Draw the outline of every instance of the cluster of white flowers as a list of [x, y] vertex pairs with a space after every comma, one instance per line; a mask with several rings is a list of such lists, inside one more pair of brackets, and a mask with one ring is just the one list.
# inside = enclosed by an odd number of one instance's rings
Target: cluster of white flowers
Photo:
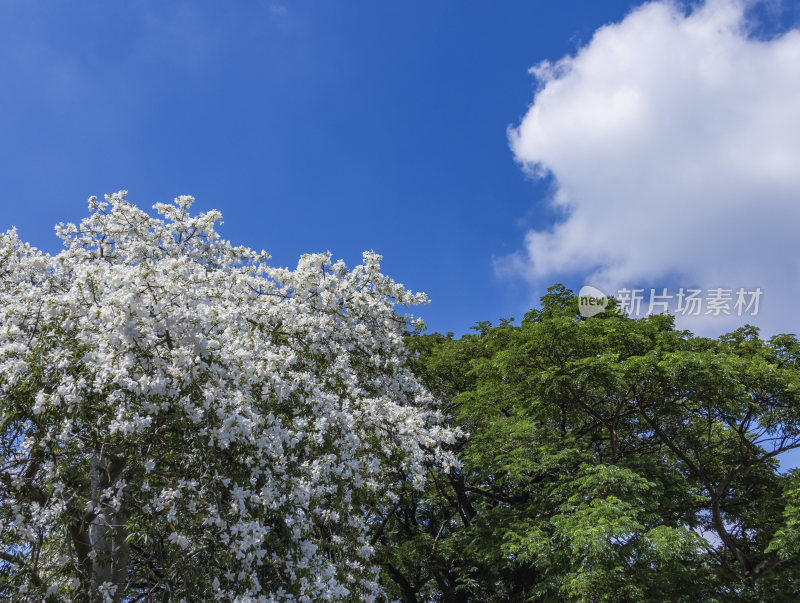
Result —
[[[377, 506], [389, 504], [405, 481], [421, 488], [430, 462], [446, 467], [456, 461], [440, 447], [458, 435], [444, 426], [430, 396], [407, 368], [402, 336], [407, 323], [394, 307], [424, 303], [424, 295], [412, 294], [380, 272], [380, 256], [365, 252], [362, 264], [350, 270], [326, 254], [304, 255], [295, 270], [269, 267], [268, 254], [230, 245], [214, 231], [219, 212], [190, 215], [191, 196], [155, 206], [162, 218], [151, 217], [118, 194], [90, 200], [91, 215], [78, 226], [64, 223], [56, 228], [66, 248], [56, 256], [45, 254], [20, 241], [14, 229], [0, 236], [0, 397], [4, 456], [0, 489], [0, 520], [6, 554], [18, 557], [16, 582], [43, 593], [60, 583], [63, 597], [89, 587], [107, 601], [126, 596], [109, 556], [125, 554], [123, 570], [138, 577], [126, 583], [147, 585], [169, 580], [172, 593], [232, 600], [303, 601], [351, 598], [370, 600], [380, 595], [369, 536]], [[28, 561], [35, 551], [41, 558], [35, 569]]]

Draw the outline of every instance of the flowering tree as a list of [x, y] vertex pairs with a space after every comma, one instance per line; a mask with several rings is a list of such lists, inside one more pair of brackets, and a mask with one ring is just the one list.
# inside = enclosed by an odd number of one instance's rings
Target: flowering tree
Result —
[[294, 271], [267, 266], [268, 254], [230, 245], [213, 230], [220, 213], [190, 214], [191, 196], [155, 206], [162, 218], [153, 218], [125, 200], [125, 192], [89, 201], [91, 215], [80, 223], [57, 226], [65, 250], [52, 257], [21, 242], [14, 229], [0, 236], [0, 394], [2, 462], [0, 476], [0, 597], [88, 600], [370, 600], [380, 596], [372, 545], [376, 519], [406, 483], [422, 487], [429, 462], [448, 467], [454, 460], [439, 447], [454, 438], [432, 406], [432, 398], [406, 367], [402, 336], [407, 323], [393, 308], [424, 302], [424, 296], [410, 293], [379, 272], [379, 255], [365, 252], [362, 264], [349, 271], [328, 254], [304, 255]]

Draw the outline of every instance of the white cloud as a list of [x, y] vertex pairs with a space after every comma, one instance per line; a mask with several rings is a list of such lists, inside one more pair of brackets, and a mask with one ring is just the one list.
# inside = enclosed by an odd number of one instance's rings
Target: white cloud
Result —
[[[549, 229], [528, 232], [524, 250], [497, 262], [498, 272], [521, 274], [539, 288], [571, 273], [608, 291], [624, 286], [691, 285], [705, 287], [761, 287], [764, 291], [760, 316], [751, 320], [768, 332], [797, 331], [800, 289], [800, 31], [794, 30], [767, 41], [748, 37], [744, 3], [732, 0], [713, 0], [687, 14], [678, 6], [660, 1], [641, 6], [619, 23], [600, 28], [586, 47], [554, 64], [543, 62], [531, 69], [541, 86], [519, 127], [508, 132], [515, 158], [534, 175], [552, 174], [557, 190], [550, 202], [564, 210], [564, 218]], [[721, 321], [683, 325], [705, 332], [739, 326], [745, 322], [740, 317], [723, 325]]]

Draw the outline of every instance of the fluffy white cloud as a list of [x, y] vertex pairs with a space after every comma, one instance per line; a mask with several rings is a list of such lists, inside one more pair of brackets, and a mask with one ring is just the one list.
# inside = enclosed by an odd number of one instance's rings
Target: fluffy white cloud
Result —
[[[528, 232], [524, 250], [498, 261], [498, 271], [521, 273], [537, 286], [557, 280], [558, 276], [579, 274], [608, 292], [624, 286], [761, 287], [764, 291], [760, 316], [751, 320], [769, 332], [797, 330], [800, 293], [800, 259], [797, 248], [800, 225], [800, 31], [793, 30], [767, 41], [749, 36], [744, 3], [732, 0], [715, 0], [687, 13], [673, 3], [655, 2], [638, 7], [621, 22], [600, 28], [587, 46], [555, 63], [543, 62], [530, 69], [541, 85], [519, 127], [509, 131], [511, 146], [517, 160], [534, 175], [552, 174], [557, 188], [551, 202], [565, 213], [551, 229]], [[700, 331], [719, 331], [742, 325], [743, 319], [684, 323]]]

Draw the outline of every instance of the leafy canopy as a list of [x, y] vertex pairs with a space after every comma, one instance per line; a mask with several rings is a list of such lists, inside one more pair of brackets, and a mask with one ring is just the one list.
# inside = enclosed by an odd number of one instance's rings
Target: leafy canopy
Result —
[[782, 335], [763, 342], [751, 326], [712, 340], [674, 329], [673, 318], [664, 315], [636, 321], [611, 309], [590, 319], [581, 318], [574, 293], [558, 285], [516, 327], [505, 319], [496, 328], [485, 322], [460, 339], [440, 335], [410, 336], [408, 346], [419, 354], [411, 366], [430, 390], [443, 401], [442, 410], [470, 436], [451, 447], [463, 462], [460, 470], [448, 473], [432, 468], [424, 492], [407, 490], [387, 516], [379, 552], [389, 593], [406, 601], [690, 601], [703, 600], [780, 601], [800, 598], [800, 489], [800, 472], [779, 473], [777, 455], [800, 446], [800, 346], [794, 336]]

